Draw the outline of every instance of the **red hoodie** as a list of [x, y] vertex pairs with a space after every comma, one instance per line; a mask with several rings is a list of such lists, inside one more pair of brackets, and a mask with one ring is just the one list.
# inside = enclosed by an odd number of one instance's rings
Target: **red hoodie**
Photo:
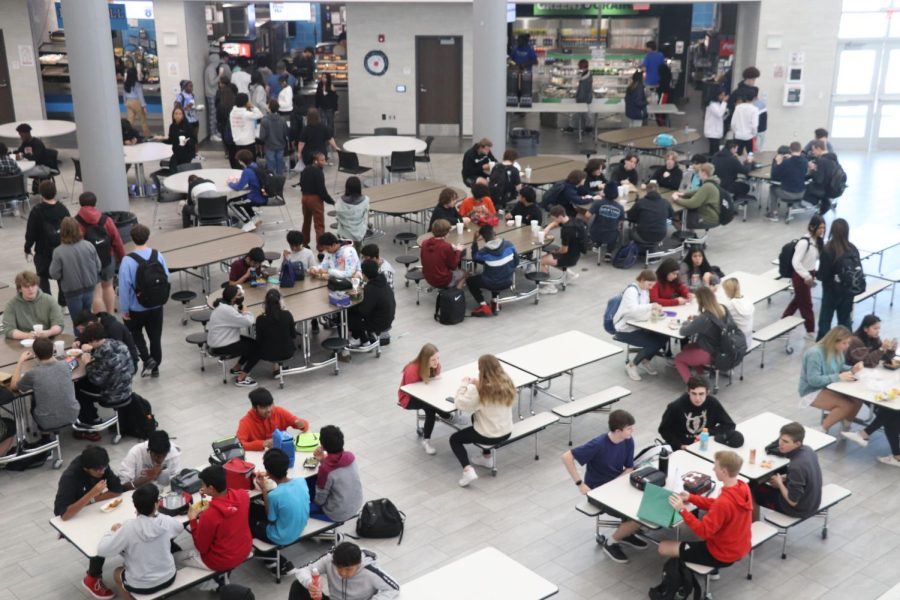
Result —
[[445, 239], [433, 237], [426, 240], [421, 244], [420, 252], [421, 256], [423, 273], [427, 282], [433, 287], [444, 288], [450, 285], [453, 271], [459, 268], [461, 253], [453, 248]]
[[[115, 224], [111, 218], [107, 218], [105, 225], [105, 230], [111, 241], [112, 254], [120, 260], [125, 256], [124, 246], [121, 237]], [[88, 206], [82, 206], [76, 215], [92, 226], [99, 222], [101, 215], [100, 211], [96, 207]], [[85, 227], [81, 225], [82, 234], [85, 234]]]
[[671, 282], [658, 279], [649, 291], [650, 303], [657, 303], [663, 306], [674, 306], [678, 305], [677, 297], [686, 298], [690, 295], [690, 289], [679, 279]]
[[251, 550], [252, 538], [249, 527], [249, 496], [246, 490], [227, 489], [225, 495], [212, 498], [209, 507], [196, 519], [190, 522], [193, 540], [204, 564], [215, 572], [224, 572], [235, 568], [246, 560]]
[[731, 563], [738, 561], [748, 554], [751, 549], [752, 499], [749, 487], [744, 481], [739, 481], [733, 486], [724, 488], [718, 498], [711, 499], [704, 496], [690, 495], [689, 502], [702, 510], [708, 511], [701, 521], [686, 509], [680, 513], [686, 524], [706, 543], [711, 555], [719, 561]]

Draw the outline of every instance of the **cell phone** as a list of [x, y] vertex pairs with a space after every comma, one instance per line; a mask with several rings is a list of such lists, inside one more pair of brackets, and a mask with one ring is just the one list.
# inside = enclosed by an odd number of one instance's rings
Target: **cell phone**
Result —
[[70, 371], [74, 371], [78, 366], [78, 362], [77, 358], [71, 357], [73, 358], [67, 358], [66, 361], [70, 369]]

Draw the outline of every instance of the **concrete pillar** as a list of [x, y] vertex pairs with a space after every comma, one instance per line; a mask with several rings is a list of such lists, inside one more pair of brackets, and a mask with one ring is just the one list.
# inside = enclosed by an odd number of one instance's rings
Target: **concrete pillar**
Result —
[[78, 146], [85, 190], [93, 191], [97, 196], [99, 209], [103, 211], [129, 211], [129, 204], [121, 132], [119, 105], [108, 6], [107, 0], [62, 0], [63, 19], [65, 24], [66, 40]]
[[488, 137], [493, 143], [493, 154], [499, 159], [505, 149], [506, 137], [506, 70], [507, 42], [506, 3], [496, 0], [474, 0], [473, 7], [473, 97], [477, 99], [473, 107], [473, 140]]

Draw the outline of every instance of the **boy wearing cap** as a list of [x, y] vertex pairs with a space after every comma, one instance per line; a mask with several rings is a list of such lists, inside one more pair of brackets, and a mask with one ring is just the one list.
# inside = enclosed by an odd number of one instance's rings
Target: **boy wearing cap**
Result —
[[667, 406], [658, 429], [665, 442], [674, 450], [682, 449], [693, 443], [703, 430], [707, 429], [710, 435], [724, 434], [735, 430], [735, 424], [722, 405], [714, 396], [708, 394], [708, 384], [705, 378], [692, 375], [687, 382], [687, 391]]
[[272, 435], [275, 429], [286, 430], [289, 426], [306, 433], [309, 428], [309, 422], [305, 419], [300, 418], [280, 406], [275, 406], [273, 397], [267, 389], [260, 387], [250, 392], [249, 396], [252, 406], [239, 423], [236, 435], [246, 451], [261, 451], [272, 447]]
[[822, 474], [816, 453], [808, 446], [803, 444], [805, 436], [805, 428], [797, 422], [791, 422], [782, 426], [778, 440], [778, 451], [790, 461], [785, 475], [776, 472], [768, 481], [758, 485], [752, 490], [754, 499], [753, 516], [754, 520], [759, 520], [759, 507], [763, 506], [793, 517], [807, 518], [817, 513], [821, 502], [822, 488]]
[[596, 246], [605, 245], [607, 254], [611, 255], [615, 253], [620, 243], [622, 224], [625, 218], [625, 210], [617, 200], [619, 196], [618, 187], [615, 183], [610, 182], [605, 185], [601, 196], [594, 198], [600, 198], [593, 202], [590, 208], [590, 213], [594, 216], [590, 229], [590, 236]]
[[247, 281], [251, 276], [256, 274], [261, 265], [266, 259], [265, 253], [261, 247], [254, 247], [249, 251], [247, 255], [232, 262], [229, 272], [229, 283], [233, 285], [241, 284]]

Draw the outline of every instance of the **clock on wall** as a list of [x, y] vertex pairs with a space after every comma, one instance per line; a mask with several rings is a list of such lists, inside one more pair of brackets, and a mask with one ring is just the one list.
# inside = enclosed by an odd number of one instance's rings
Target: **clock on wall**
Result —
[[372, 50], [365, 55], [364, 62], [365, 69], [372, 75], [377, 76], [381, 76], [385, 74], [388, 68], [388, 57], [382, 50]]

